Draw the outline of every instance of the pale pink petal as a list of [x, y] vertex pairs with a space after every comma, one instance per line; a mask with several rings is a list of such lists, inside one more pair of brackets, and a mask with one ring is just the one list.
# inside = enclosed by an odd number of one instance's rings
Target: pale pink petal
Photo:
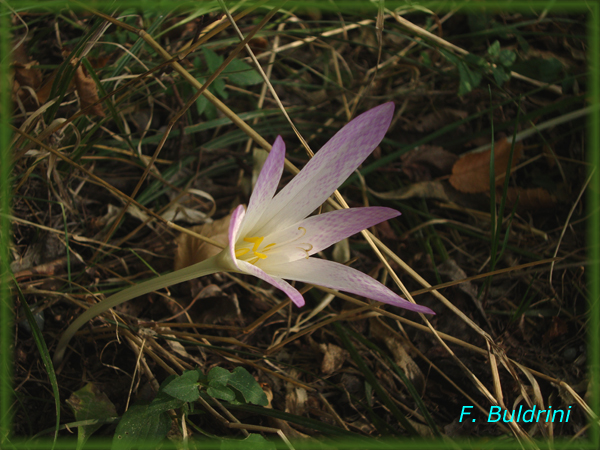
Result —
[[[265, 267], [275, 264], [296, 260], [316, 253], [339, 241], [355, 234], [365, 229], [384, 221], [399, 216], [400, 212], [390, 208], [380, 207], [365, 207], [339, 210], [307, 218], [282, 231], [277, 231], [265, 238], [265, 243], [279, 243], [294, 240], [290, 244], [284, 247], [280, 253], [277, 248], [268, 253], [269, 257], [262, 262]], [[307, 230], [304, 236], [299, 229]], [[297, 236], [302, 236], [296, 240], [293, 239]]]
[[238, 260], [237, 262], [240, 272], [249, 274], [257, 277], [265, 281], [284, 292], [292, 301], [296, 306], [300, 307], [304, 306], [305, 302], [302, 295], [292, 286], [284, 280], [276, 276], [268, 274], [259, 268], [251, 264], [244, 261]]
[[269, 273], [273, 276], [294, 280], [348, 292], [409, 310], [429, 314], [435, 314], [432, 310], [424, 306], [414, 304], [402, 298], [374, 279], [361, 272], [341, 264], [317, 258], [308, 258], [269, 267]]
[[231, 260], [235, 267], [239, 269], [238, 261], [235, 255], [235, 244], [237, 240], [239, 233], [241, 227], [245, 217], [245, 209], [244, 205], [239, 205], [233, 212], [231, 216], [228, 234], [229, 247], [228, 249]]
[[293, 180], [274, 197], [268, 209], [252, 231], [261, 231], [263, 236], [274, 230], [290, 226], [307, 216], [325, 201], [371, 153], [379, 144], [387, 132], [393, 116], [394, 104], [390, 102], [374, 108], [358, 116], [339, 131], [324, 145]]
[[285, 143], [280, 135], [276, 139], [260, 173], [249, 201], [245, 219], [241, 232], [241, 236], [246, 236], [247, 231], [250, 231], [263, 214], [269, 205], [277, 189], [283, 171], [285, 159]]

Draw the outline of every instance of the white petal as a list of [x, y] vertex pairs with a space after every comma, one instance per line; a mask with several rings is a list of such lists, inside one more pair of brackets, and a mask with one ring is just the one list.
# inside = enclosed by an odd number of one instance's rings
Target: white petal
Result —
[[277, 189], [283, 171], [285, 159], [285, 143], [280, 135], [276, 139], [260, 173], [251, 196], [240, 236], [244, 237], [253, 227], [263, 214], [268, 207]]
[[[264, 238], [265, 244], [273, 243], [277, 244], [292, 240], [290, 244], [281, 249], [274, 248], [274, 254], [269, 252], [268, 257], [260, 266], [263, 267], [304, 258], [308, 255], [312, 255], [330, 246], [339, 241], [355, 234], [365, 229], [384, 221], [399, 216], [400, 212], [390, 208], [380, 207], [364, 207], [339, 210], [307, 218], [282, 231], [278, 231]], [[300, 229], [306, 230], [303, 236]], [[294, 240], [298, 236], [302, 237]]]
[[259, 268], [244, 261], [237, 260], [237, 264], [241, 272], [253, 275], [265, 281], [284, 292], [298, 307], [304, 306], [305, 302], [300, 292], [284, 280], [278, 277], [268, 274]]
[[367, 157], [377, 146], [386, 134], [393, 116], [394, 104], [390, 102], [372, 109], [358, 116], [339, 131], [322, 147], [294, 179], [274, 197], [268, 209], [251, 232], [268, 234], [274, 230], [288, 227], [309, 215], [329, 197]]
[[269, 267], [269, 274], [286, 279], [299, 281], [348, 292], [409, 310], [429, 314], [435, 314], [432, 310], [424, 306], [414, 304], [402, 298], [380, 283], [366, 274], [341, 264], [317, 258], [308, 258]]

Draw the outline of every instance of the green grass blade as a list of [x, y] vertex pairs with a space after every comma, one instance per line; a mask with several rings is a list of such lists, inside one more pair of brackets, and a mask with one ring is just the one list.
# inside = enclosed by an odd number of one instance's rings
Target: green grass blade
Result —
[[384, 351], [360, 334], [351, 329], [347, 329], [347, 332], [364, 345], [379, 353], [394, 369], [394, 370], [402, 380], [407, 389], [417, 405], [418, 409], [423, 415], [435, 436], [441, 438], [441, 434], [438, 429], [436, 424], [415, 387], [401, 368], [397, 366], [395, 362]]
[[418, 436], [418, 433], [398, 408], [389, 397], [389, 396], [381, 386], [373, 373], [362, 358], [355, 347], [352, 343], [343, 327], [339, 323], [335, 322], [334, 327], [344, 346], [349, 352], [352, 358], [365, 377], [367, 382], [372, 386], [381, 402], [391, 411], [394, 416], [407, 432], [414, 436]]
[[60, 395], [56, 375], [48, 349], [41, 332], [38, 326], [26, 300], [16, 280], [13, 280], [16, 288], [18, 292], [22, 307], [30, 327], [31, 327], [31, 332], [41, 357], [44, 366], [49, 378], [53, 393], [55, 402], [56, 422], [54, 437], [52, 449], [55, 447], [58, 436], [58, 432], [60, 425]]

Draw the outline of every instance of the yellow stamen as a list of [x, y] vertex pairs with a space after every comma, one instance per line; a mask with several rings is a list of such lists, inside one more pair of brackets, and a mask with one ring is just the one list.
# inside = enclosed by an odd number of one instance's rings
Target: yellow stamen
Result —
[[[253, 264], [260, 259], [266, 259], [267, 255], [263, 253], [257, 251], [265, 237], [250, 237], [248, 238], [243, 238], [243, 241], [253, 244], [252, 251], [256, 259], [254, 262], [250, 261], [251, 264]], [[235, 254], [236, 258], [244, 255], [251, 250], [247, 248], [243, 248], [236, 251]], [[267, 246], [266, 245], [265, 250], [274, 245], [276, 244], [271, 244]]]
[[[239, 258], [247, 254], [251, 251], [253, 256], [246, 261], [253, 265], [261, 259], [266, 259], [268, 255], [265, 253], [276, 247], [286, 245], [303, 237], [307, 231], [304, 227], [298, 227], [298, 231], [300, 231], [301, 235], [290, 240], [279, 244], [275, 243], [271, 243], [263, 247], [263, 253], [258, 251], [264, 239], [264, 236], [243, 238], [243, 241], [247, 243], [252, 244], [252, 248], [240, 248], [235, 251], [235, 257]], [[308, 243], [303, 243], [302, 246], [308, 246], [308, 250], [302, 247], [297, 247], [305, 252], [306, 252], [306, 258], [310, 257], [309, 256], [308, 252], [312, 250], [313, 246]]]
[[249, 243], [253, 244], [253, 246], [252, 251], [255, 252], [258, 248], [264, 239], [264, 237], [251, 237], [249, 238], [243, 238], [244, 241]]
[[236, 250], [235, 255], [236, 258], [238, 258], [244, 255], [250, 251], [250, 249], [248, 248], [241, 248], [243, 249]]

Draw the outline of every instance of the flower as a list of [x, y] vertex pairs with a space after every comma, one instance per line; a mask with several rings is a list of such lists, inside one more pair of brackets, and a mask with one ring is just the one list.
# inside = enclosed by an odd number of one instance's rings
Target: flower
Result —
[[355, 118], [330, 139], [292, 180], [288, 185], [275, 195], [283, 169], [285, 158], [285, 146], [281, 137], [277, 138], [259, 176], [246, 211], [242, 204], [232, 214], [228, 235], [229, 245], [217, 255], [195, 264], [127, 288], [93, 305], [72, 322], [58, 342], [53, 359], [55, 366], [61, 362], [68, 344], [76, 332], [88, 321], [111, 308], [144, 294], [192, 279], [222, 271], [236, 272], [253, 275], [284, 291], [297, 306], [304, 306], [304, 300], [301, 294], [284, 279], [314, 284], [355, 294], [417, 312], [435, 314], [431, 309], [408, 302], [377, 281], [363, 273], [344, 265], [310, 256], [337, 242], [371, 226], [399, 215], [398, 211], [382, 207], [372, 207], [345, 209], [309, 217], [367, 157], [383, 139], [393, 117], [394, 105], [390, 102], [372, 109]]
[[394, 104], [390, 102], [374, 108], [355, 118], [334, 135], [315, 155], [287, 186], [275, 195], [284, 166], [285, 146], [282, 137], [278, 136], [258, 178], [247, 209], [242, 204], [233, 211], [228, 232], [229, 245], [216, 258], [218, 264], [228, 271], [254, 275], [283, 291], [299, 308], [305, 303], [301, 293], [283, 279], [305, 282], [351, 293], [417, 312], [435, 314], [431, 309], [409, 302], [366, 274], [342, 264], [310, 256], [339, 241], [381, 222], [399, 216], [399, 211], [383, 207], [369, 207], [345, 209], [307, 217], [332, 194], [380, 143], [388, 129], [393, 115]]

